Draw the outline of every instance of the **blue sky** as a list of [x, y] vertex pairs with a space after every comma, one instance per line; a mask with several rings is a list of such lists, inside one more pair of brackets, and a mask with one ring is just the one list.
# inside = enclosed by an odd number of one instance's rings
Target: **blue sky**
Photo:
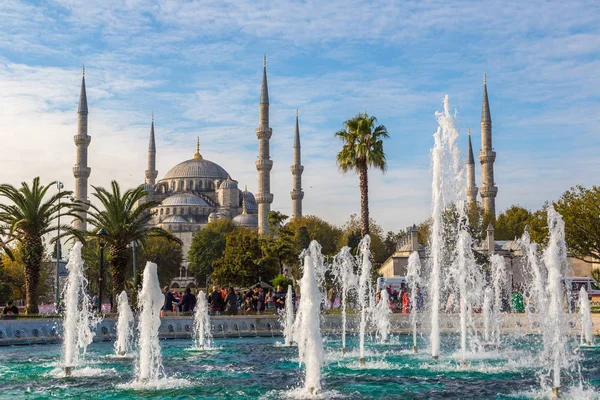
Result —
[[[0, 132], [4, 149], [0, 164], [4, 182], [16, 184], [39, 175], [46, 181], [61, 179], [69, 189], [73, 187], [72, 167], [75, 161], [76, 114], [82, 63], [86, 65], [91, 143], [89, 150], [90, 184], [105, 186], [112, 178], [129, 187], [143, 182], [151, 112], [155, 111], [159, 178], [177, 163], [193, 156], [196, 135], [200, 137], [202, 156], [223, 166], [243, 186], [255, 191], [258, 111], [263, 54], [267, 54], [271, 109], [274, 209], [290, 213], [291, 165], [295, 108], [299, 108], [304, 170], [305, 211], [340, 225], [359, 208], [358, 177], [340, 175], [333, 159], [341, 144], [332, 137], [345, 120], [363, 110], [378, 117], [392, 136], [385, 144], [389, 164], [387, 173], [371, 172], [371, 215], [387, 230], [397, 230], [426, 219], [430, 211], [430, 150], [436, 125], [434, 112], [442, 108], [442, 97], [448, 93], [451, 106], [457, 110], [462, 148], [466, 152], [466, 130], [471, 125], [476, 152], [480, 145], [479, 127], [483, 73], [487, 71], [496, 160], [497, 210], [516, 204], [535, 209], [577, 183], [590, 186], [598, 182], [600, 79], [600, 3], [593, 1], [491, 1], [487, 2], [305, 1], [165, 1], [59, 0], [55, 1], [11, 1], [0, 4]], [[480, 165], [476, 166], [479, 187], [480, 183]]]

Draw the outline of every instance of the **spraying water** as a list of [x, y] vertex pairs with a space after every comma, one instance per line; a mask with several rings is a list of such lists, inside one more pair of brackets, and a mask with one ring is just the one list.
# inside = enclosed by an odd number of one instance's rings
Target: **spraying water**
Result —
[[562, 306], [563, 296], [563, 290], [561, 280], [562, 274], [567, 264], [567, 255], [564, 234], [564, 223], [561, 216], [550, 206], [547, 211], [548, 215], [549, 240], [548, 245], [544, 252], [543, 257], [548, 273], [548, 281], [547, 292], [549, 297], [548, 308], [548, 315], [550, 329], [545, 333], [549, 336], [550, 348], [551, 366], [553, 386], [553, 391], [557, 393], [560, 389], [561, 385], [561, 368], [567, 365], [566, 354], [566, 331], [564, 311]]
[[487, 287], [485, 290], [482, 310], [483, 316], [484, 338], [485, 344], [490, 343], [491, 336], [490, 335], [490, 322], [492, 310], [492, 304], [493, 292], [491, 288]]
[[117, 334], [117, 339], [114, 344], [115, 352], [118, 355], [124, 356], [133, 348], [133, 337], [134, 317], [128, 301], [128, 297], [126, 292], [123, 290], [117, 299], [118, 309]]
[[391, 326], [390, 319], [392, 312], [389, 307], [389, 295], [386, 289], [384, 287], [380, 292], [380, 297], [379, 301], [375, 306], [373, 310], [373, 320], [374, 318], [378, 334], [381, 338], [381, 343], [387, 343], [390, 330]]
[[367, 311], [370, 307], [371, 274], [370, 247], [370, 243], [371, 243], [369, 235], [366, 235], [359, 244], [360, 256], [362, 261], [358, 286], [358, 300], [360, 308], [359, 348], [359, 363], [364, 365], [365, 359], [365, 333], [367, 322]]
[[143, 273], [142, 284], [142, 288], [139, 294], [138, 302], [140, 309], [140, 313], [138, 327], [138, 336], [139, 358], [136, 367], [136, 374], [138, 382], [156, 382], [163, 371], [159, 338], [159, 329], [161, 324], [160, 313], [161, 308], [164, 302], [164, 297], [159, 284], [157, 273], [157, 265], [148, 261]]
[[451, 275], [454, 279], [458, 288], [459, 298], [460, 320], [460, 355], [462, 364], [466, 363], [467, 347], [467, 338], [469, 327], [474, 328], [472, 317], [472, 304], [478, 304], [481, 296], [483, 278], [479, 269], [475, 262], [472, 250], [472, 241], [470, 235], [465, 229], [461, 229], [458, 234], [458, 238], [456, 250], [456, 259], [451, 265]]
[[431, 272], [429, 289], [430, 293], [431, 327], [431, 349], [433, 358], [439, 358], [440, 342], [439, 315], [442, 266], [444, 258], [444, 233], [443, 214], [446, 204], [459, 201], [463, 186], [463, 170], [461, 166], [460, 153], [457, 146], [458, 132], [455, 125], [454, 117], [450, 112], [448, 96], [446, 95], [443, 102], [444, 106], [444, 112], [436, 112], [436, 116], [439, 126], [434, 136], [434, 146], [431, 151], [433, 179], [432, 184], [432, 220], [430, 241], [431, 257]]
[[292, 346], [293, 338], [294, 311], [293, 300], [293, 296], [292, 285], [288, 285], [287, 295], [285, 301], [285, 311], [283, 316], [284, 320], [283, 326], [284, 342], [286, 346]]
[[94, 333], [92, 329], [100, 320], [93, 318], [90, 306], [90, 299], [87, 293], [88, 282], [83, 273], [84, 263], [81, 256], [82, 243], [77, 242], [70, 251], [69, 260], [66, 267], [68, 271], [68, 276], [63, 295], [63, 302], [65, 306], [65, 310], [63, 326], [63, 364], [65, 375], [70, 377], [73, 367], [78, 366], [83, 359], [86, 353], [88, 345], [93, 341]]
[[348, 247], [343, 247], [339, 253], [334, 258], [332, 267], [332, 271], [335, 280], [341, 289], [341, 308], [342, 330], [342, 352], [345, 352], [346, 346], [346, 338], [347, 316], [346, 312], [347, 306], [347, 299], [349, 292], [357, 287], [357, 278], [353, 271], [354, 271], [355, 259], [351, 254], [351, 249]]
[[324, 279], [325, 268], [321, 251], [321, 247], [316, 241], [312, 241], [308, 249], [304, 251], [303, 275], [299, 282], [301, 293], [300, 301], [293, 329], [294, 340], [298, 344], [299, 362], [305, 364], [305, 382], [304, 386], [307, 393], [311, 395], [316, 394], [321, 390], [321, 369], [324, 361], [323, 357], [324, 351], [323, 342], [320, 329], [320, 308], [323, 298], [320, 288]]
[[417, 289], [419, 289], [421, 268], [420, 260], [418, 252], [414, 251], [408, 258], [407, 274], [406, 278], [410, 291], [410, 303], [412, 307], [411, 314], [411, 318], [413, 341], [413, 351], [417, 353], [417, 328], [418, 302], [423, 301], [417, 298], [421, 294], [417, 294]]
[[581, 326], [582, 330], [581, 337], [581, 343], [590, 346], [593, 344], [593, 329], [592, 325], [590, 304], [587, 291], [583, 285], [580, 290], [579, 297], [579, 303], [581, 319]]
[[208, 305], [205, 292], [203, 291], [199, 291], [194, 316], [194, 341], [196, 349], [210, 349], [212, 346], [212, 341], [213, 339], [211, 331], [211, 326]]
[[504, 257], [497, 254], [491, 256], [492, 285], [494, 294], [492, 313], [492, 338], [491, 342], [496, 346], [499, 347], [501, 343], [502, 329], [502, 312], [501, 314], [502, 306], [502, 296], [507, 284], [507, 277]]

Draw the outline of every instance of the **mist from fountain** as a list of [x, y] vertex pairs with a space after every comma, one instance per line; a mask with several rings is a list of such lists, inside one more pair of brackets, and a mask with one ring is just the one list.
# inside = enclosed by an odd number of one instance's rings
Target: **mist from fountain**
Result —
[[360, 272], [358, 284], [358, 292], [357, 294], [360, 311], [359, 342], [359, 363], [364, 365], [365, 359], [365, 334], [367, 323], [368, 313], [371, 309], [371, 289], [372, 281], [371, 272], [372, 266], [370, 258], [370, 248], [371, 240], [369, 235], [366, 235], [361, 241], [358, 247], [359, 248]]
[[345, 352], [346, 346], [347, 314], [347, 309], [348, 295], [351, 290], [357, 290], [357, 278], [353, 271], [356, 264], [355, 257], [352, 256], [350, 248], [346, 246], [341, 249], [339, 253], [334, 256], [332, 267], [332, 273], [335, 281], [341, 291], [341, 306], [342, 334], [341, 338], [342, 344], [342, 352]]
[[410, 291], [411, 317], [411, 321], [413, 341], [413, 352], [417, 352], [417, 319], [419, 310], [417, 306], [417, 290], [420, 286], [421, 282], [420, 273], [421, 275], [421, 265], [418, 251], [414, 251], [408, 258], [407, 273], [406, 277], [408, 286]]
[[136, 373], [137, 381], [143, 383], [154, 383], [158, 381], [163, 372], [162, 360], [159, 339], [159, 329], [161, 324], [160, 311], [164, 302], [164, 296], [161, 291], [157, 273], [157, 265], [151, 262], [147, 262], [143, 273], [142, 282], [142, 288], [139, 293], [138, 302], [139, 306], [138, 341], [139, 354], [136, 366]]
[[299, 363], [305, 365], [305, 377], [304, 388], [307, 394], [314, 395], [321, 391], [321, 369], [324, 362], [324, 348], [320, 328], [320, 320], [321, 304], [324, 298], [321, 288], [324, 282], [325, 270], [324, 259], [321, 251], [321, 247], [316, 241], [312, 241], [307, 249], [302, 254], [304, 261], [302, 266], [303, 274], [299, 282], [301, 294], [300, 301], [293, 328], [293, 337], [298, 346]]
[[566, 276], [567, 260], [567, 254], [564, 233], [564, 223], [561, 216], [554, 209], [551, 204], [547, 211], [547, 218], [549, 233], [549, 238], [548, 245], [543, 254], [543, 258], [548, 274], [548, 278], [547, 293], [549, 297], [547, 318], [549, 319], [548, 328], [545, 333], [549, 338], [553, 391], [559, 392], [561, 386], [561, 369], [568, 367], [567, 351], [566, 347], [567, 339], [567, 330], [565, 314], [562, 304], [563, 297], [562, 276]]
[[389, 306], [389, 294], [384, 287], [380, 292], [380, 297], [378, 302], [373, 309], [373, 318], [378, 336], [381, 338], [381, 343], [387, 343], [390, 332], [391, 325], [390, 320], [392, 312]]
[[283, 328], [284, 342], [286, 346], [293, 346], [293, 335], [294, 315], [293, 294], [292, 285], [288, 285], [287, 294], [285, 300], [285, 307], [283, 315]]
[[93, 328], [100, 320], [100, 318], [94, 318], [90, 305], [90, 299], [87, 292], [88, 282], [83, 273], [84, 263], [81, 256], [82, 242], [76, 242], [70, 252], [67, 265], [68, 275], [63, 294], [63, 303], [65, 307], [63, 326], [63, 367], [66, 376], [70, 376], [73, 368], [80, 365], [85, 356], [88, 345], [92, 343], [95, 334]]
[[591, 317], [591, 311], [589, 299], [588, 294], [584, 286], [581, 286], [579, 294], [579, 303], [581, 319], [581, 326], [582, 330], [581, 337], [581, 344], [584, 344], [590, 346], [593, 344], [593, 329]]
[[495, 347], [500, 347], [502, 339], [502, 296], [506, 294], [507, 285], [508, 281], [504, 257], [497, 254], [493, 254], [490, 259], [492, 278], [492, 285], [494, 296], [491, 316], [492, 328], [491, 342]]
[[133, 332], [134, 326], [134, 316], [129, 304], [127, 293], [123, 290], [117, 299], [118, 319], [116, 329], [117, 339], [114, 344], [115, 354], [123, 356], [129, 353], [133, 349], [134, 336]]
[[208, 303], [205, 292], [201, 290], [198, 294], [194, 315], [194, 328], [193, 328], [195, 348], [200, 350], [203, 349], [210, 349], [212, 346], [213, 337], [212, 337]]

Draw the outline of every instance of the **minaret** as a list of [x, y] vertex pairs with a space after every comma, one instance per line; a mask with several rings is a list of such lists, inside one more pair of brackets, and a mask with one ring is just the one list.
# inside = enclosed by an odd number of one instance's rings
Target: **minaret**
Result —
[[261, 234], [267, 233], [268, 229], [268, 222], [267, 217], [270, 210], [270, 206], [273, 201], [273, 195], [270, 191], [270, 173], [273, 163], [270, 158], [269, 147], [269, 141], [272, 135], [272, 130], [269, 126], [269, 104], [266, 67], [266, 54], [264, 60], [263, 75], [260, 100], [259, 109], [259, 126], [256, 130], [256, 134], [259, 142], [258, 151], [258, 158], [256, 161], [256, 166], [258, 173], [258, 192], [255, 197], [258, 205], [258, 233]]
[[471, 131], [469, 126], [468, 131], [468, 155], [466, 167], [467, 175], [467, 186], [466, 190], [467, 198], [467, 204], [470, 209], [475, 202], [476, 204], [478, 189], [475, 180], [475, 166], [473, 153], [471, 139]]
[[[76, 155], [76, 163], [73, 169], [73, 173], [75, 178], [75, 191], [74, 196], [76, 200], [81, 201], [85, 203], [83, 207], [85, 211], [80, 213], [81, 217], [86, 217], [86, 212], [89, 207], [89, 202], [87, 194], [88, 182], [88, 178], [92, 170], [88, 166], [88, 155], [87, 150], [92, 138], [88, 134], [88, 111], [85, 81], [85, 69], [83, 66], [82, 71], [82, 81], [79, 101], [78, 114], [78, 131], [74, 138], [77, 150]], [[81, 230], [86, 230], [87, 226], [86, 222], [75, 218], [74, 223], [74, 228]]]
[[484, 87], [482, 105], [481, 126], [482, 148], [479, 157], [482, 167], [482, 186], [480, 190], [480, 194], [482, 198], [484, 214], [491, 214], [495, 219], [495, 199], [499, 188], [495, 186], [493, 165], [496, 158], [496, 153], [493, 149], [492, 144], [492, 124], [486, 84], [486, 77], [484, 73]]
[[293, 189], [290, 194], [292, 199], [292, 219], [298, 217], [302, 217], [302, 201], [304, 194], [302, 190], [301, 177], [304, 168], [301, 164], [301, 151], [298, 116], [298, 108], [296, 111], [296, 122], [294, 139], [293, 150], [293, 165], [291, 166], [291, 170], [293, 177]]
[[152, 122], [151, 126], [149, 143], [148, 154], [148, 168], [145, 172], [146, 184], [153, 186], [158, 175], [158, 171], [156, 169], [156, 148], [155, 143], [154, 120], [154, 115], [152, 112]]

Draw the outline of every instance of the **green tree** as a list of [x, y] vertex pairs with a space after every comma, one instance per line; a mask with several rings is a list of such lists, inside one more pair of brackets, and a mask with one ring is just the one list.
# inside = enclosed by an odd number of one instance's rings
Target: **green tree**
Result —
[[207, 278], [213, 273], [213, 262], [222, 257], [226, 247], [226, 238], [227, 234], [235, 230], [236, 227], [231, 220], [224, 218], [207, 224], [204, 228], [196, 233], [192, 240], [190, 248], [188, 252], [189, 270], [196, 278], [200, 285], [204, 286], [207, 282]]
[[555, 210], [562, 215], [565, 225], [565, 238], [569, 252], [574, 257], [583, 261], [593, 263], [600, 262], [600, 187], [592, 186], [591, 190], [579, 185], [563, 193], [559, 199], [554, 205]]
[[[220, 285], [245, 286], [258, 282], [259, 278], [265, 278], [261, 269], [262, 266], [260, 262], [263, 257], [261, 251], [256, 233], [243, 228], [238, 228], [226, 235], [226, 247], [223, 256], [213, 262], [213, 272], [211, 276], [212, 280]], [[276, 273], [270, 273], [271, 277], [267, 276], [268, 280], [272, 279]]]
[[[40, 178], [35, 177], [31, 186], [24, 181], [19, 188], [6, 184], [0, 185], [0, 196], [5, 199], [7, 203], [0, 203], [0, 232], [3, 232], [8, 241], [16, 241], [22, 248], [22, 260], [25, 266], [26, 288], [26, 314], [38, 313], [38, 286], [40, 281], [41, 267], [44, 250], [43, 236], [54, 231], [57, 227], [53, 224], [59, 212], [64, 216], [74, 216], [70, 210], [71, 204], [59, 201], [62, 197], [70, 195], [70, 191], [58, 191], [46, 198], [47, 191], [55, 186], [57, 182], [52, 182], [45, 186], [40, 183]], [[61, 230], [69, 229], [71, 227], [63, 226]]]
[[[170, 285], [172, 278], [179, 276], [179, 270], [182, 264], [183, 259], [182, 244], [167, 239], [163, 237], [149, 237], [142, 243], [141, 250], [141, 257], [137, 257], [138, 264], [136, 270], [139, 275], [143, 272], [143, 268], [145, 264], [145, 260], [154, 261], [158, 266], [157, 272], [161, 286]], [[134, 272], [132, 267], [129, 271]]]
[[387, 167], [386, 157], [383, 147], [383, 139], [389, 137], [386, 127], [382, 125], [377, 125], [377, 119], [364, 113], [359, 113], [358, 115], [344, 122], [345, 128], [335, 133], [335, 137], [339, 138], [343, 143], [342, 149], [337, 156], [337, 164], [343, 173], [353, 171], [359, 174], [359, 183], [361, 198], [361, 235], [364, 236], [370, 233], [369, 220], [368, 177], [368, 168], [371, 167], [385, 171]]
[[[357, 214], [352, 214], [342, 228], [342, 233], [338, 242], [338, 249], [344, 246], [350, 247], [355, 254], [362, 238], [361, 225], [362, 223]], [[370, 250], [373, 258], [373, 269], [376, 269], [389, 257], [384, 243], [383, 230], [373, 219], [370, 219], [369, 225], [371, 230], [369, 235], [371, 239], [371, 246]]]
[[[104, 238], [109, 254], [109, 266], [112, 279], [112, 292], [114, 300], [125, 288], [128, 260], [131, 251], [128, 247], [134, 240], [141, 246], [149, 237], [163, 237], [171, 241], [181, 244], [180, 240], [162, 228], [150, 226], [148, 222], [152, 219], [151, 209], [161, 204], [158, 200], [145, 201], [147, 193], [142, 186], [128, 190], [122, 193], [117, 181], [111, 181], [111, 192], [101, 187], [94, 187], [93, 195], [98, 201], [99, 205], [91, 203], [85, 220], [93, 229], [87, 232], [69, 231], [83, 241], [86, 237], [97, 238], [100, 230], [104, 229], [107, 233]], [[75, 211], [84, 211], [86, 203], [75, 202]], [[114, 301], [113, 309], [117, 305]]]
[[[296, 217], [287, 224], [287, 228], [292, 232], [300, 249], [304, 249], [308, 247], [310, 241], [315, 240], [322, 246], [322, 253], [325, 255], [333, 255], [337, 253], [338, 249], [338, 241], [341, 234], [341, 229], [315, 216], [310, 215], [308, 216]], [[306, 233], [302, 232], [303, 230], [305, 227]]]
[[495, 239], [500, 240], [513, 240], [522, 236], [528, 221], [531, 216], [531, 211], [517, 205], [514, 205], [499, 214], [494, 227], [495, 229]]
[[541, 209], [536, 211], [532, 213], [530, 217], [527, 221], [527, 228], [530, 235], [531, 241], [537, 243], [541, 246], [546, 246], [548, 242], [548, 238], [547, 213], [548, 204], [546, 202]]

